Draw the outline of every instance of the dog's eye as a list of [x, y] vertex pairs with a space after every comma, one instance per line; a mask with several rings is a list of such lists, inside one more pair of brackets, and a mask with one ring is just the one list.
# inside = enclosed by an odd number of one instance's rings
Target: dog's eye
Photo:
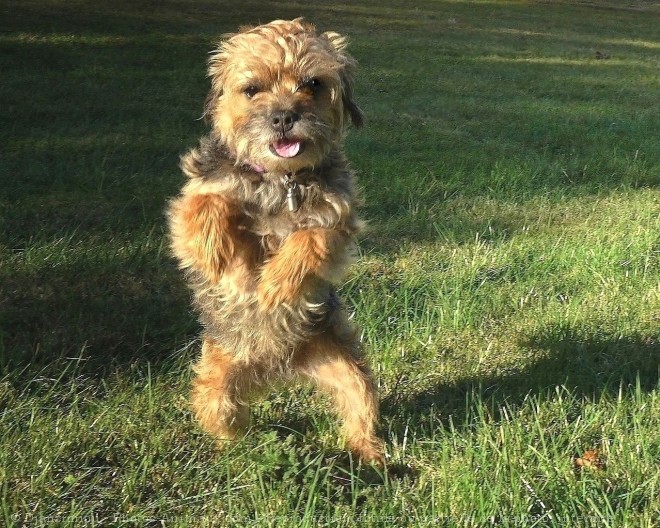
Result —
[[311, 79], [306, 79], [300, 84], [299, 90], [306, 90], [315, 93], [322, 87], [322, 82], [317, 78], [309, 78]]
[[243, 92], [247, 97], [251, 99], [253, 97], [260, 91], [260, 87], [253, 85], [249, 86], [243, 90]]

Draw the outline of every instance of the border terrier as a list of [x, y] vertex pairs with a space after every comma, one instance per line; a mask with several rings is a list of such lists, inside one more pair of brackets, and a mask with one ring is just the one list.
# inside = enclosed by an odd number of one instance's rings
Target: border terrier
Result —
[[250, 399], [281, 381], [307, 380], [331, 397], [336, 412], [342, 420], [347, 447], [363, 461], [383, 465], [383, 444], [375, 433], [378, 403], [373, 376], [365, 360], [356, 329], [352, 326], [334, 290], [353, 254], [354, 237], [362, 225], [355, 212], [357, 200], [353, 174], [342, 151], [343, 135], [349, 123], [360, 128], [364, 115], [354, 99], [353, 86], [356, 62], [346, 51], [346, 39], [335, 32], [318, 33], [313, 25], [298, 19], [288, 21], [278, 20], [227, 36], [211, 56], [207, 67], [212, 86], [204, 108], [211, 132], [181, 159], [181, 168], [187, 179], [179, 196], [170, 202], [168, 213], [172, 249], [192, 291], [193, 301], [203, 326], [201, 355], [194, 366], [192, 409], [201, 427], [221, 440], [232, 439], [248, 426]]

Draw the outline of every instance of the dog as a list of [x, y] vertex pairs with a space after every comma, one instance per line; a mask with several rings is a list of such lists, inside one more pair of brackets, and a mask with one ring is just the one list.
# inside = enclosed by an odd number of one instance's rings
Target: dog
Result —
[[353, 175], [341, 148], [348, 123], [360, 128], [364, 115], [354, 99], [353, 87], [356, 62], [346, 51], [346, 39], [335, 32], [318, 33], [314, 26], [299, 18], [291, 21], [278, 20], [226, 36], [207, 62], [211, 88], [205, 106], [205, 114], [211, 133], [180, 159], [187, 180], [179, 196], [170, 202], [168, 210], [171, 247], [193, 293], [193, 302], [203, 326], [201, 355], [193, 367], [192, 410], [201, 427], [218, 438], [220, 445], [245, 431], [249, 421], [249, 400], [282, 381], [307, 380], [331, 397], [335, 411], [342, 420], [346, 446], [364, 462], [383, 465], [384, 446], [376, 434], [378, 402], [373, 375], [365, 359], [357, 332], [350, 322], [334, 290], [354, 254], [354, 238], [363, 225], [355, 211], [358, 200]]

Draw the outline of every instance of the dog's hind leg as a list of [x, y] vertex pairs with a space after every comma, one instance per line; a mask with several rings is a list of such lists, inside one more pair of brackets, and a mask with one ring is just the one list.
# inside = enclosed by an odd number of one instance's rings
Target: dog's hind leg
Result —
[[250, 382], [250, 376], [233, 360], [232, 356], [224, 351], [209, 339], [204, 339], [202, 346], [202, 355], [193, 367], [197, 377], [193, 380], [192, 397], [192, 406], [194, 415], [202, 428], [217, 437], [220, 441], [234, 438], [248, 427], [249, 419], [249, 409], [246, 400], [249, 394]]
[[315, 338], [299, 351], [294, 360], [294, 365], [298, 373], [314, 382], [317, 387], [331, 396], [337, 413], [343, 420], [343, 429], [348, 448], [366, 462], [372, 462], [378, 465], [383, 465], [383, 444], [377, 436], [375, 431], [378, 414], [378, 402], [372, 374], [362, 357], [357, 339], [338, 338], [332, 330]]

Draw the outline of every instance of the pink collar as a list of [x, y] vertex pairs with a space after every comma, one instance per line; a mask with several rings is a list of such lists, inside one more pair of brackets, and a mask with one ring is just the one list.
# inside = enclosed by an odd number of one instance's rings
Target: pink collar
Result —
[[265, 172], [265, 168], [261, 165], [250, 162], [248, 162], [248, 165], [256, 172], [260, 174], [262, 174]]

